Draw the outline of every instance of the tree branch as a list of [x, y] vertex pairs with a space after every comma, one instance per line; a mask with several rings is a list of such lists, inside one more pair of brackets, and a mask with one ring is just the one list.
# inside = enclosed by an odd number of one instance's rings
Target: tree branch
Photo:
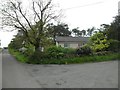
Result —
[[29, 21], [23, 13], [20, 6], [20, 3], [18, 2], [19, 5], [18, 6], [19, 9], [18, 10], [23, 17], [26, 21], [28, 25], [31, 29], [31, 30], [35, 30], [32, 28], [32, 26]]
[[36, 11], [35, 9], [34, 2], [33, 3], [33, 10], [35, 14], [35, 16], [36, 14], [39, 20], [40, 20], [40, 16], [39, 15]]
[[46, 9], [47, 9], [50, 4], [51, 4], [52, 0], [49, 0], [49, 1], [42, 10], [43, 13]]

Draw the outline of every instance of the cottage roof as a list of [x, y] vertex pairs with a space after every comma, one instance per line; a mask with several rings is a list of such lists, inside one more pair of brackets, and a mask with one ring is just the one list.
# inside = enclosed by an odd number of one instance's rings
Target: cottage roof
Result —
[[56, 36], [56, 41], [59, 42], [67, 42], [65, 41], [70, 42], [76, 42], [83, 41], [87, 42], [89, 38], [90, 37], [78, 37], [66, 36], [58, 36], [57, 38]]

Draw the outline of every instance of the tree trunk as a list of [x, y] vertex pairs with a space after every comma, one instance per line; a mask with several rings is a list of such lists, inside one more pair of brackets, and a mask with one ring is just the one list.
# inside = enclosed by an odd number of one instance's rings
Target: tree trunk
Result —
[[36, 52], [40, 51], [38, 42], [35, 46], [35, 52]]
[[53, 42], [55, 46], [56, 44], [56, 35], [53, 35]]

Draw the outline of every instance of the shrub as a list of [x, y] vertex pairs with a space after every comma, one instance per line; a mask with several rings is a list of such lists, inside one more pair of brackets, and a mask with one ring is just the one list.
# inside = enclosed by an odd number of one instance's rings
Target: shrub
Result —
[[28, 60], [27, 63], [38, 64], [42, 62], [43, 60], [47, 60], [49, 58], [47, 54], [48, 53], [43, 52], [35, 51], [37, 52], [33, 52], [35, 53], [28, 57], [30, 58]]
[[73, 57], [75, 53], [75, 49], [68, 48], [64, 48], [59, 46], [60, 47], [54, 46], [50, 46], [52, 47], [47, 48], [46, 52], [50, 58], [66, 58]]
[[59, 58], [64, 56], [63, 52], [63, 48], [62, 47], [52, 46], [48, 48], [47, 47], [46, 53], [48, 53], [48, 56], [51, 58]]
[[75, 54], [75, 49], [71, 48], [64, 48], [63, 51], [64, 49], [63, 53], [66, 54]]
[[70, 58], [75, 56], [75, 53], [76, 49], [70, 48], [63, 48], [64, 57], [66, 58]]
[[93, 51], [97, 52], [102, 51], [106, 51], [108, 49], [109, 45], [109, 43], [106, 36], [105, 37], [104, 33], [100, 32], [98, 33], [97, 33], [90, 37], [89, 44], [91, 47]]
[[116, 52], [120, 51], [119, 45], [120, 47], [120, 41], [116, 40], [110, 39], [109, 42], [110, 43], [108, 49], [110, 51]]
[[46, 48], [44, 52], [39, 52], [41, 51], [34, 52], [30, 57], [29, 55], [29, 59], [27, 63], [32, 63], [37, 64], [50, 61], [56, 59], [60, 59], [58, 60], [65, 58], [73, 57], [75, 52], [75, 50], [73, 49], [60, 47], [54, 46], [50, 46], [52, 47], [48, 47], [47, 50]]
[[93, 50], [96, 52], [105, 51], [108, 49], [108, 44], [95, 44], [97, 45], [93, 46]]
[[92, 55], [100, 55], [98, 56], [103, 55], [107, 55], [113, 52], [107, 51], [98, 51], [100, 52], [96, 52]]
[[76, 50], [76, 54], [79, 55], [88, 55], [92, 54], [92, 49], [89, 47], [91, 46], [85, 45], [84, 46]]

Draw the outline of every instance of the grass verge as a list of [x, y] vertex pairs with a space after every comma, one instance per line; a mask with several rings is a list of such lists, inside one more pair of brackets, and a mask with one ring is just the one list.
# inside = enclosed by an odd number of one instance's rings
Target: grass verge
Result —
[[29, 58], [25, 56], [19, 52], [12, 49], [9, 49], [10, 54], [14, 56], [15, 57], [17, 61], [19, 61], [23, 63], [26, 63], [28, 59]]
[[77, 64], [84, 63], [95, 62], [110, 61], [115, 60], [119, 60], [120, 58], [120, 53], [112, 53], [107, 55], [103, 55], [97, 56], [99, 55], [87, 56], [76, 57], [70, 58], [56, 59], [52, 59], [38, 60], [34, 60], [36, 61], [32, 60], [32, 62], [29, 62], [29, 58], [25, 56], [19, 52], [15, 51], [11, 49], [8, 51], [19, 61], [23, 63], [27, 63], [28, 62], [32, 64]]

